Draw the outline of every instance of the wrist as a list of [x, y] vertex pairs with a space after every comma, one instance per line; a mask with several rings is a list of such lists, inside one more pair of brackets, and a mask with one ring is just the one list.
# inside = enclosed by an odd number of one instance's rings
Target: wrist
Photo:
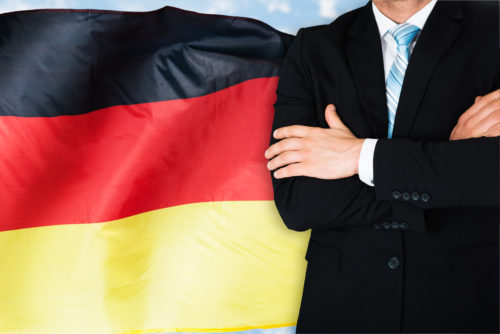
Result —
[[359, 174], [359, 163], [361, 151], [363, 145], [364, 139], [360, 139], [356, 138], [355, 141], [353, 149], [353, 159], [354, 175]]

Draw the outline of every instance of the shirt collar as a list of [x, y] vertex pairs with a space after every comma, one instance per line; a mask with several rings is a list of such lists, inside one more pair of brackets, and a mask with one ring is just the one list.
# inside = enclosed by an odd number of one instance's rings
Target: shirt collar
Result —
[[[427, 19], [435, 5], [438, 0], [431, 0], [431, 2], [429, 3], [409, 18], [406, 22], [412, 24], [416, 26], [422, 30]], [[397, 24], [382, 13], [375, 5], [372, 0], [372, 7], [376, 21], [379, 31], [381, 37], [384, 36], [387, 31]]]

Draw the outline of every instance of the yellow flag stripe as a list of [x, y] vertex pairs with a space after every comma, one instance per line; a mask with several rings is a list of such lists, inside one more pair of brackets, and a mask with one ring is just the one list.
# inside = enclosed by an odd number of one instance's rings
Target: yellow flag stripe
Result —
[[310, 232], [295, 232], [287, 229], [277, 211], [273, 201], [227, 201], [188, 204], [153, 211], [114, 221], [93, 224], [48, 226], [0, 232], [0, 333], [139, 333], [175, 331], [209, 332], [292, 326], [297, 318], [303, 286], [306, 262], [304, 256]]
[[206, 329], [192, 328], [179, 329], [179, 328], [172, 329], [140, 330], [135, 330], [127, 332], [126, 334], [143, 334], [152, 333], [157, 334], [170, 333], [175, 332], [180, 334], [185, 333], [185, 334], [208, 333], [247, 334], [296, 334], [296, 322], [293, 323], [273, 326], [262, 326], [259, 328], [246, 327], [238, 328]]

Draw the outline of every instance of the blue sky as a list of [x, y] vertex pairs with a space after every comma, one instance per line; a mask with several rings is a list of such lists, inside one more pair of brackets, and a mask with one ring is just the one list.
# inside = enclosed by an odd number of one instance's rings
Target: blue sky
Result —
[[250, 17], [263, 21], [280, 30], [293, 34], [301, 27], [328, 23], [343, 13], [366, 4], [367, 0], [139, 0], [50, 0], [0, 0], [0, 13], [21, 10], [41, 8], [80, 8], [105, 9], [129, 11], [147, 11], [157, 9], [167, 5], [204, 13], [212, 13]]

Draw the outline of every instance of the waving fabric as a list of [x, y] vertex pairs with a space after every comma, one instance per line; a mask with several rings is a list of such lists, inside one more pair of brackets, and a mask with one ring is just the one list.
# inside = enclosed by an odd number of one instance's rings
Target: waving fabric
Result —
[[203, 14], [168, 7], [145, 13], [82, 10], [41, 10], [0, 14], [0, 333], [108, 333], [239, 332], [251, 334], [294, 332], [306, 269], [304, 255], [309, 234], [287, 230], [274, 205], [271, 181], [264, 154], [269, 142], [279, 67], [293, 38], [261, 22], [246, 18]]

